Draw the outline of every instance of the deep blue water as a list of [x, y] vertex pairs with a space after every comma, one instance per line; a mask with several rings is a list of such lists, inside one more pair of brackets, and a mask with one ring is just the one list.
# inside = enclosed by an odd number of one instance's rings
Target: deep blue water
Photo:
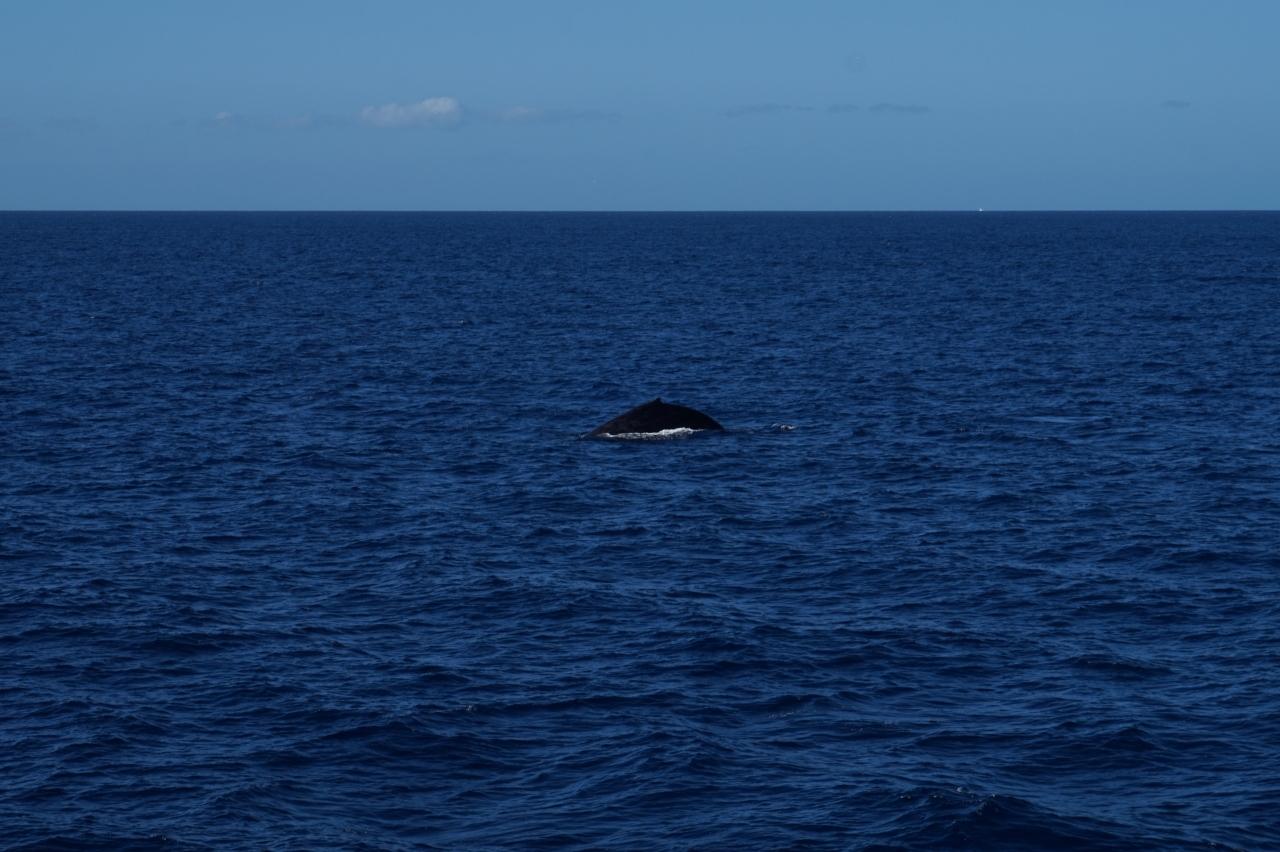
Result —
[[[1280, 214], [420, 215], [342, 214], [0, 214], [0, 848], [79, 849], [743, 848], [1280, 849]], [[707, 411], [730, 432], [668, 441], [582, 441], [580, 434], [656, 395]]]

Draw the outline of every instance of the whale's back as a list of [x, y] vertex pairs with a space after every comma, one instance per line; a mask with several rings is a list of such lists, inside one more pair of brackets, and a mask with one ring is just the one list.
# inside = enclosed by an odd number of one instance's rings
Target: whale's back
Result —
[[711, 417], [690, 407], [665, 402], [658, 398], [631, 409], [601, 425], [588, 434], [592, 437], [604, 437], [631, 434], [645, 434], [680, 429], [723, 431], [724, 427]]

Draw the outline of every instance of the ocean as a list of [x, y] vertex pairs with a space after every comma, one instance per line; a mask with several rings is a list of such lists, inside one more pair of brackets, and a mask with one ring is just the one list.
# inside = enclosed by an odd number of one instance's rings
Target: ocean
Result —
[[[632, 849], [1280, 849], [1280, 213], [606, 214], [0, 213], [0, 849]], [[585, 432], [657, 396], [707, 412], [728, 430], [669, 440], [584, 440]]]

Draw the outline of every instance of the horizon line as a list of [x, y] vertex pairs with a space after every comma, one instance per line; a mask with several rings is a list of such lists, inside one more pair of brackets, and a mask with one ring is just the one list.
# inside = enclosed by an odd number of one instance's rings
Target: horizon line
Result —
[[1077, 213], [1279, 213], [1280, 208], [1249, 207], [1237, 208], [1129, 208], [1125, 207], [1073, 208], [852, 208], [830, 209], [807, 208], [576, 208], [215, 208], [133, 208], [86, 207], [82, 208], [22, 208], [0, 209], [0, 215], [19, 214], [89, 213], [190, 214], [352, 214], [356, 213], [379, 214], [815, 214], [965, 214], [1050, 213], [1054, 214]]

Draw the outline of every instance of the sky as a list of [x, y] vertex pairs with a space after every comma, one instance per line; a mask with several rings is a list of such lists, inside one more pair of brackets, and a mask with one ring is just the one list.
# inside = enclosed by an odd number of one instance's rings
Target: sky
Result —
[[1273, 0], [1071, 0], [918, 0], [753, 2], [746, 0], [539, 2], [367, 0], [356, 2], [0, 0], [0, 209], [419, 210], [778, 210], [1279, 209], [1280, 197], [1280, 3]]

